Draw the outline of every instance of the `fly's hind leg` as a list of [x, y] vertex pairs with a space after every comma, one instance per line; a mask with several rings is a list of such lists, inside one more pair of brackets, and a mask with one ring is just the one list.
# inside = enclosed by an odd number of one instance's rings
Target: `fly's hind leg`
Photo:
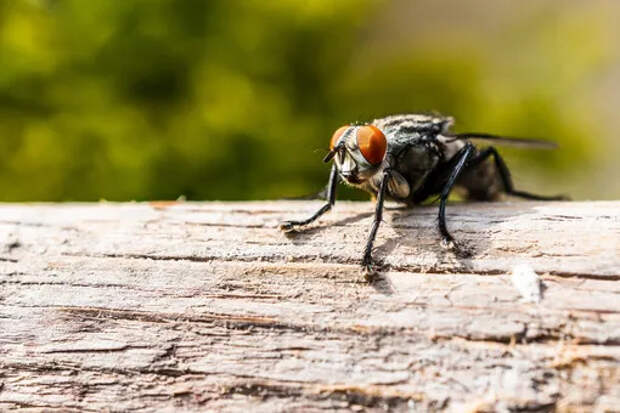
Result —
[[336, 188], [338, 181], [338, 172], [335, 165], [331, 168], [327, 191], [327, 203], [311, 216], [304, 220], [294, 221], [296, 220], [289, 220], [281, 222], [279, 228], [283, 231], [288, 232], [309, 224], [313, 222], [332, 208], [335, 203], [336, 192]]
[[565, 200], [570, 199], [563, 195], [549, 196], [545, 196], [534, 194], [528, 192], [516, 190], [512, 181], [510, 172], [505, 162], [494, 147], [488, 147], [482, 151], [474, 158], [470, 161], [468, 167], [473, 167], [483, 162], [491, 156], [493, 156], [496, 167], [501, 179], [504, 189], [507, 194], [531, 200]]
[[455, 155], [457, 162], [453, 168], [448, 179], [441, 192], [440, 197], [439, 213], [438, 220], [439, 228], [442, 238], [442, 246], [455, 250], [459, 250], [453, 238], [447, 229], [446, 225], [445, 210], [446, 204], [451, 190], [458, 178], [468, 165], [468, 162], [475, 152], [475, 148], [472, 143], [468, 143]]

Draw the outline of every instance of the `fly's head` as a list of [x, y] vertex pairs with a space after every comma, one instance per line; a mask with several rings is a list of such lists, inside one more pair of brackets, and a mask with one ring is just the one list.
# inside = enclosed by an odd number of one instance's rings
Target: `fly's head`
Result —
[[340, 128], [335, 131], [331, 139], [330, 146], [330, 151], [324, 159], [324, 162], [328, 162], [333, 159], [341, 177], [348, 183], [354, 185], [359, 185], [363, 183], [375, 174], [382, 163], [386, 153], [387, 147], [387, 141], [385, 136], [381, 130], [372, 125], [367, 125], [351, 126], [347, 125]]

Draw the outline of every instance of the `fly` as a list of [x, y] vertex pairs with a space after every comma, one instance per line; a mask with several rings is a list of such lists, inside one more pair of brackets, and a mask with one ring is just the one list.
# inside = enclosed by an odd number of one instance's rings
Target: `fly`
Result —
[[532, 200], [554, 200], [567, 199], [562, 196], [542, 196], [515, 189], [507, 165], [493, 146], [481, 149], [472, 144], [472, 139], [549, 149], [557, 147], [553, 142], [500, 136], [484, 133], [450, 133], [454, 121], [451, 117], [417, 114], [405, 114], [380, 118], [368, 123], [343, 126], [336, 130], [331, 138], [329, 150], [323, 162], [333, 162], [327, 188], [327, 202], [308, 219], [284, 221], [280, 225], [280, 229], [287, 232], [299, 229], [313, 222], [333, 207], [336, 199], [336, 188], [339, 180], [368, 192], [376, 197], [376, 207], [373, 222], [364, 251], [361, 264], [367, 276], [373, 274], [372, 248], [382, 219], [384, 201], [389, 199], [411, 206], [422, 203], [430, 197], [439, 196], [438, 226], [442, 246], [457, 252], [461, 251], [446, 227], [446, 202], [454, 185], [464, 188], [468, 200], [491, 201], [498, 199], [502, 193]]

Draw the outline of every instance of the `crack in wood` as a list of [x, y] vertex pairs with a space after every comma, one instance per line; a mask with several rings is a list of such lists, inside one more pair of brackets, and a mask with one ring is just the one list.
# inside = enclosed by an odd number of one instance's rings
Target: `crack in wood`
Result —
[[[245, 256], [233, 256], [229, 257], [219, 256], [169, 256], [145, 254], [94, 254], [72, 253], [63, 253], [63, 255], [78, 257], [136, 259], [140, 260], [173, 261], [207, 262], [218, 261], [222, 262], [275, 263], [287, 264], [292, 263], [303, 263], [319, 259], [323, 262], [316, 265], [328, 265], [332, 264], [348, 265], [357, 267], [360, 263], [355, 259], [344, 259], [331, 255], [303, 255], [294, 257], [279, 255], [273, 255], [269, 257]], [[461, 266], [451, 266], [446, 262], [439, 265], [414, 265], [380, 264], [380, 270], [411, 273], [462, 274], [481, 275], [485, 276], [506, 275], [507, 271], [499, 269], [495, 270], [489, 269], [488, 270], [469, 268]], [[565, 278], [574, 278], [607, 281], [620, 281], [620, 275], [605, 275], [582, 273], [576, 273], [556, 271], [546, 271], [547, 274]]]
[[148, 346], [126, 345], [115, 347], [78, 348], [66, 348], [46, 349], [41, 352], [51, 354], [58, 353], [97, 353], [124, 352], [128, 350], [137, 349], [147, 349], [152, 348]]

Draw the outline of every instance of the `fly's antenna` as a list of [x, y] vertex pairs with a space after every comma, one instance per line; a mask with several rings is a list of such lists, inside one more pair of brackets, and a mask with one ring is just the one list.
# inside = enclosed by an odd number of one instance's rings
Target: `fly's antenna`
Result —
[[333, 159], [337, 152], [341, 150], [341, 149], [344, 145], [344, 143], [340, 143], [332, 148], [324, 158], [322, 162], [327, 163]]

